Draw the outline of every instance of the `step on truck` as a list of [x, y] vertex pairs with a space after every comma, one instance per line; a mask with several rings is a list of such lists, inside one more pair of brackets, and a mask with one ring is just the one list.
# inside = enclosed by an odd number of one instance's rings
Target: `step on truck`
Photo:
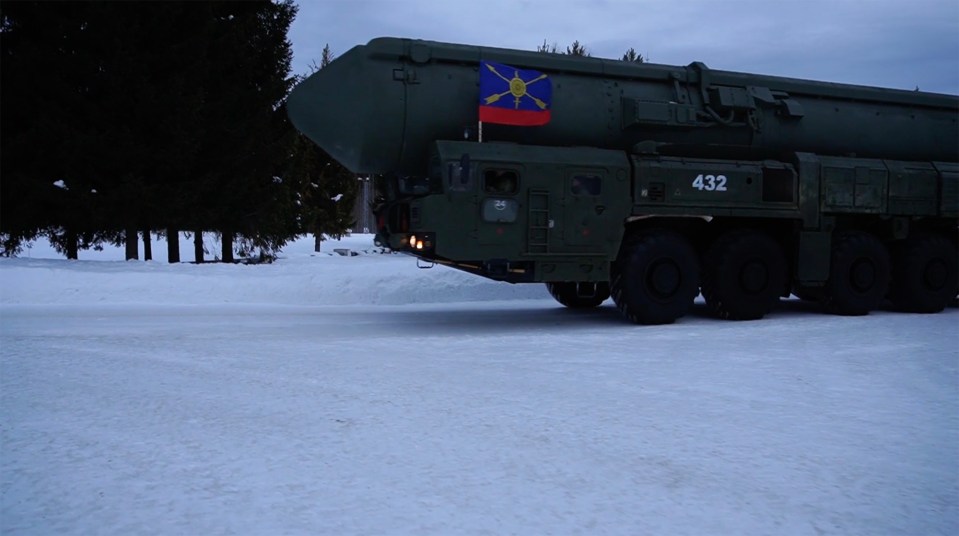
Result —
[[350, 171], [383, 176], [377, 239], [393, 249], [477, 275], [511, 283], [544, 283], [555, 300], [570, 308], [594, 308], [610, 297], [626, 318], [640, 324], [665, 324], [685, 316], [699, 293], [717, 318], [743, 320], [760, 319], [789, 294], [819, 302], [826, 312], [859, 316], [881, 307], [916, 313], [938, 313], [957, 298], [959, 202], [959, 96], [849, 85], [713, 70], [699, 62], [680, 67], [394, 38], [380, 38], [355, 47], [299, 84], [288, 97], [288, 113], [294, 125]]

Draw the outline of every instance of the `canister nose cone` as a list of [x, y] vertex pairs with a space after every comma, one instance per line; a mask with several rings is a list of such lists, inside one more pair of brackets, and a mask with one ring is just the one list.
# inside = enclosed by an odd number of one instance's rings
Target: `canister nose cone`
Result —
[[363, 139], [356, 137], [359, 133], [355, 125], [362, 120], [356, 117], [362, 113], [363, 107], [351, 102], [350, 82], [349, 78], [335, 76], [337, 69], [334, 63], [318, 71], [296, 86], [290, 94], [287, 101], [288, 116], [295, 127], [339, 162], [352, 171], [356, 172], [358, 148], [362, 145]]
[[357, 46], [307, 78], [292, 91], [287, 100], [288, 114], [294, 126], [346, 168], [355, 173], [385, 173], [396, 171], [404, 141], [406, 99], [404, 82], [395, 80], [394, 72], [403, 66], [398, 61], [376, 57], [370, 46]]

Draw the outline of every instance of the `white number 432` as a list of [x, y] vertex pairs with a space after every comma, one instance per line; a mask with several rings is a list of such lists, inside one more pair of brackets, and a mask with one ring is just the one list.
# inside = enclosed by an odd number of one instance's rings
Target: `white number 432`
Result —
[[712, 175], [706, 175], [700, 174], [692, 181], [692, 186], [698, 190], [703, 191], [727, 191], [726, 183], [728, 178], [724, 175], [720, 175], [716, 176]]

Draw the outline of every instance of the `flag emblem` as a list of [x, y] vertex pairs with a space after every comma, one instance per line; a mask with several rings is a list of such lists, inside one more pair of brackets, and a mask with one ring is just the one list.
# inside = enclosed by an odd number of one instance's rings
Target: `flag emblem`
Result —
[[552, 89], [551, 81], [547, 75], [533, 70], [524, 70], [497, 63], [480, 61], [480, 85], [479, 120], [483, 122], [522, 126], [537, 126], [544, 125], [550, 121]]

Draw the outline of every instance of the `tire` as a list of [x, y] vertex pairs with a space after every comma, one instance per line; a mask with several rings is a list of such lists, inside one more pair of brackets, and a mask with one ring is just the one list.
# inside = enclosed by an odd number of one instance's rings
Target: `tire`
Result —
[[924, 313], [938, 313], [955, 300], [957, 292], [958, 269], [957, 248], [943, 236], [932, 234], [921, 234], [909, 238], [901, 243], [895, 248], [889, 297], [895, 309], [905, 312]]
[[674, 232], [661, 230], [644, 232], [624, 242], [617, 260], [612, 266], [610, 288], [614, 302], [625, 317], [634, 323], [645, 324], [670, 324], [687, 313], [699, 290], [699, 263], [696, 253], [685, 238]]
[[583, 282], [579, 283], [575, 282], [548, 282], [546, 285], [549, 292], [554, 299], [559, 303], [569, 308], [578, 309], [593, 308], [598, 306], [610, 297], [609, 284], [604, 282], [595, 283]]
[[787, 272], [787, 263], [781, 246], [769, 236], [759, 232], [745, 230], [730, 232], [719, 237], [709, 248], [704, 256], [702, 272], [702, 292], [708, 307], [718, 318], [734, 320], [751, 320], [760, 319], [771, 311], [786, 288]]
[[823, 289], [823, 304], [827, 311], [834, 314], [850, 316], [866, 315], [872, 310], [878, 308], [888, 291], [891, 274], [891, 263], [889, 254], [883, 243], [872, 234], [858, 231], [843, 231], [834, 236], [830, 266], [830, 275]]

